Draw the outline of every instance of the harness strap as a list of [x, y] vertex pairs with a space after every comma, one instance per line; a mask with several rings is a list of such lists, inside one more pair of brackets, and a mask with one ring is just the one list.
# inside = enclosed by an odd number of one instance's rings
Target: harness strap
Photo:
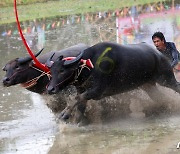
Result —
[[[51, 79], [51, 74], [50, 74], [50, 71], [49, 72], [44, 72], [44, 71], [42, 71], [41, 69], [38, 69], [37, 67], [30, 66], [36, 70], [43, 73], [42, 74], [44, 74], [42, 75], [43, 76], [43, 75], [47, 75], [48, 78], [50, 80]], [[40, 76], [41, 76], [41, 75]]]
[[47, 75], [48, 79], [50, 80], [51, 79], [51, 75], [50, 72], [47, 72], [47, 73], [35, 67], [31, 66], [32, 68], [42, 73], [38, 76], [24, 83], [21, 83], [21, 86], [25, 88], [30, 88], [37, 84], [37, 82], [42, 76]]
[[87, 66], [85, 65], [87, 64], [82, 64], [80, 67], [80, 71], [78, 68], [77, 73], [77, 74], [75, 78], [75, 82], [76, 82], [81, 73], [84, 68], [87, 68], [90, 72], [90, 68]]
[[[90, 59], [84, 60], [85, 59], [81, 59], [81, 62], [86, 65], [86, 66], [90, 68], [94, 68], [94, 67]], [[72, 60], [76, 58], [77, 57], [67, 57], [63, 58], [63, 60]]]
[[90, 69], [86, 64], [82, 64], [81, 66], [80, 64], [80, 69], [77, 69], [77, 72], [75, 76], [73, 84], [77, 82], [78, 81], [78, 77], [79, 77], [83, 69], [86, 68], [90, 71]]
[[[90, 69], [86, 64], [82, 64], [81, 66], [80, 64], [80, 69], [81, 70], [77, 69], [77, 73], [75, 73], [74, 81], [70, 84], [73, 84], [78, 81], [78, 77], [79, 77], [83, 69], [86, 68], [90, 71]], [[71, 75], [64, 80], [54, 86], [59, 86], [64, 82], [73, 76], [74, 73], [71, 74]]]

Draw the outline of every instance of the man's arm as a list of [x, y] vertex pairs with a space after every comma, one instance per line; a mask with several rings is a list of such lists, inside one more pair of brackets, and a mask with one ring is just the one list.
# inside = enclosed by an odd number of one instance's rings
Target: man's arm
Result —
[[174, 68], [178, 63], [179, 61], [179, 53], [174, 43], [170, 43], [172, 55], [173, 60], [172, 58], [171, 66]]

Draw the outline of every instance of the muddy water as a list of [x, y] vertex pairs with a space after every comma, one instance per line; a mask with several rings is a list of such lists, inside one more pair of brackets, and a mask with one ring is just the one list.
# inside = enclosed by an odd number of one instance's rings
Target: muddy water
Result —
[[[7, 88], [0, 85], [0, 153], [17, 153], [21, 154], [28, 153], [33, 153], [68, 154], [75, 153], [79, 154], [83, 153], [94, 154], [126, 154], [143, 153], [147, 154], [158, 153], [179, 153], [180, 151], [176, 147], [180, 139], [180, 96], [171, 90], [166, 88], [158, 87], [163, 93], [166, 100], [163, 105], [159, 102], [154, 102], [148, 97], [146, 93], [139, 90], [116, 96], [114, 96], [119, 98], [119, 103], [112, 105], [108, 111], [109, 121], [102, 124], [97, 122], [85, 127], [80, 127], [73, 125], [61, 123], [57, 123], [53, 114], [46, 105], [46, 99], [39, 95], [28, 91], [19, 86], [19, 85]], [[180, 12], [179, 5], [175, 4], [176, 8], [173, 10], [152, 11], [152, 7], [148, 8], [146, 12], [137, 12], [133, 7], [131, 16], [122, 16], [118, 18], [111, 14], [105, 13], [98, 13], [94, 16], [87, 15], [81, 16], [71, 16], [64, 19], [58, 18], [29, 21], [22, 23], [25, 36], [31, 48], [36, 51], [45, 46], [45, 52], [61, 49], [81, 42], [91, 45], [101, 41], [109, 41], [118, 42], [122, 44], [133, 43], [144, 41], [152, 45], [151, 37], [154, 31], [163, 31], [168, 41], [172, 41], [176, 43], [178, 49], [180, 50]], [[25, 56], [26, 52], [18, 35], [16, 29], [16, 24], [4, 25], [0, 27], [0, 66], [2, 67], [7, 61], [17, 57]], [[4, 72], [0, 70], [0, 77], [3, 78]], [[123, 116], [114, 118], [115, 114]], [[114, 102], [111, 97], [108, 102]], [[111, 116], [115, 119], [111, 120]], [[96, 115], [92, 114], [92, 117]]]

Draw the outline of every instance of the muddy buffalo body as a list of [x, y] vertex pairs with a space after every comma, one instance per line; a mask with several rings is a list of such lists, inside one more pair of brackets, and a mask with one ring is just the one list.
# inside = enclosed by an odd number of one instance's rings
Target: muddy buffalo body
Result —
[[[91, 99], [98, 100], [104, 97], [109, 96], [116, 94], [125, 92], [140, 87], [147, 92], [152, 99], [156, 102], [156, 99], [149, 90], [152, 86], [154, 87], [157, 83], [163, 86], [170, 88], [179, 93], [180, 93], [180, 86], [176, 80], [171, 67], [169, 63], [165, 57], [159, 52], [155, 49], [145, 43], [136, 44], [132, 45], [121, 45], [107, 42], [103, 42], [95, 45], [86, 49], [80, 54], [75, 59], [68, 61], [63, 60], [63, 56], [60, 56], [53, 64], [48, 61], [50, 68], [52, 76], [50, 83], [47, 90], [49, 94], [57, 93], [68, 85], [72, 84], [76, 86], [78, 93], [76, 98], [77, 100], [73, 105], [68, 106], [61, 112], [60, 117], [61, 119], [66, 120], [72, 115], [73, 111], [78, 111], [78, 115], [79, 121], [85, 118], [84, 113], [86, 106], [87, 101]], [[153, 89], [156, 90], [159, 92], [156, 87]], [[157, 97], [162, 97], [162, 94]]]
[[[24, 58], [17, 58], [7, 63], [3, 68], [4, 72], [5, 70], [6, 72], [5, 76], [2, 81], [4, 86], [7, 87], [15, 85], [20, 84], [25, 88], [33, 92], [41, 94], [45, 94], [46, 92], [46, 87], [48, 84], [50, 79], [50, 75], [49, 75], [43, 71], [33, 65], [33, 61], [31, 57], [26, 57]], [[55, 52], [56, 55], [53, 57], [54, 61], [58, 56], [62, 55], [65, 57], [73, 56], [77, 56], [80, 52], [88, 47], [87, 45], [83, 44], [77, 44], [77, 45], [58, 51]], [[51, 57], [54, 52], [49, 52], [40, 56], [39, 55], [38, 61], [39, 59], [40, 63], [45, 64], [45, 63], [49, 57]], [[54, 101], [56, 102], [55, 105], [57, 105], [57, 106], [53, 106], [49, 105], [51, 109], [55, 110], [53, 111], [58, 111], [57, 107], [58, 100], [62, 100], [62, 97], [58, 98], [60, 97], [56, 95], [54, 95], [55, 99]], [[41, 51], [36, 54], [37, 57], [41, 52]]]

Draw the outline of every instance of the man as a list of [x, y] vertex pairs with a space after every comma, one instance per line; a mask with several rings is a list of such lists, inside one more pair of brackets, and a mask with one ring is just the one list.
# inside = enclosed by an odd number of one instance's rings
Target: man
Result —
[[[173, 69], [177, 70], [178, 69], [176, 65], [177, 65], [179, 61], [179, 53], [177, 49], [176, 48], [175, 44], [172, 42], [166, 42], [165, 38], [162, 32], [155, 32], [152, 37], [153, 42], [157, 49], [158, 50], [168, 58]], [[175, 67], [176, 66], [176, 69]]]

